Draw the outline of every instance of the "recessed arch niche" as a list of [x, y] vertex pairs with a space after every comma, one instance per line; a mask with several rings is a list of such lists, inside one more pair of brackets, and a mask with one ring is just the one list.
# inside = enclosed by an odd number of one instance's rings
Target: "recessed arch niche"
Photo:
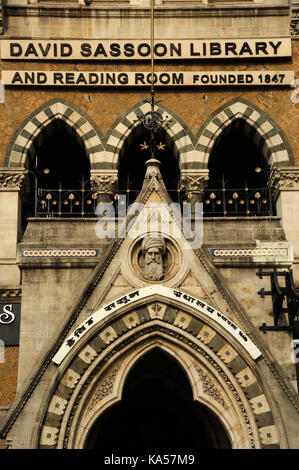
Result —
[[89, 431], [84, 447], [91, 449], [123, 448], [164, 449], [214, 449], [219, 448], [226, 449], [231, 448], [229, 436], [223, 425], [214, 413], [206, 406], [193, 399], [192, 387], [183, 369], [172, 356], [156, 346], [143, 355], [135, 364], [130, 371], [124, 383], [121, 401], [107, 409], [97, 420]]

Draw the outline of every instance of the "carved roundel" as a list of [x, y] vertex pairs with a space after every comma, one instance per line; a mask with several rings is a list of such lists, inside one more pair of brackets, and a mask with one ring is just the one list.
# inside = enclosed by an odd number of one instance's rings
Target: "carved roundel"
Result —
[[179, 267], [181, 264], [181, 252], [176, 243], [168, 238], [164, 238], [161, 234], [161, 236], [150, 237], [144, 236], [135, 241], [130, 250], [129, 258], [132, 271], [138, 277], [143, 280], [153, 283], [165, 282], [174, 276], [178, 271]]

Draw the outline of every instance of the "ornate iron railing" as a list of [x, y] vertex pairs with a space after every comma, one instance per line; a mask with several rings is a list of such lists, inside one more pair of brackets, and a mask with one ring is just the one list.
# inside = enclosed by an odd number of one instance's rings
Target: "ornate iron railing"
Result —
[[[201, 195], [195, 191], [181, 191], [180, 189], [168, 190], [169, 195], [172, 200], [182, 204], [186, 203], [203, 202], [203, 211], [205, 217], [225, 217], [234, 216], [238, 217], [263, 216], [275, 215], [275, 208], [272, 201], [270, 187], [264, 188], [222, 189], [208, 189]], [[99, 191], [82, 188], [83, 189], [38, 189], [36, 195], [35, 208], [36, 206], [36, 217], [94, 217], [99, 198]], [[118, 201], [121, 196], [125, 196], [125, 203], [126, 207], [133, 203], [140, 191], [138, 190], [120, 190], [114, 196], [111, 202], [113, 203], [117, 214], [119, 208]]]
[[247, 217], [252, 216], [264, 216], [275, 215], [275, 208], [272, 200], [270, 187], [266, 187], [264, 188], [253, 188], [233, 189], [229, 188], [221, 189], [208, 189], [204, 191], [203, 198], [203, 206], [204, 216], [219, 216], [223, 217], [234, 216], [243, 216]]
[[98, 195], [97, 191], [83, 189], [70, 189], [66, 190], [60, 189], [55, 190], [51, 189], [38, 189], [36, 197], [36, 217], [94, 217], [97, 204]]

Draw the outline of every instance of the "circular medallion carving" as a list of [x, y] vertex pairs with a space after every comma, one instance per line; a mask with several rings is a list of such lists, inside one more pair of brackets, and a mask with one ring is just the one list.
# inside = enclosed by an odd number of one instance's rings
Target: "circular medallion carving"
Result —
[[132, 271], [140, 278], [151, 283], [165, 282], [176, 274], [181, 263], [181, 253], [175, 242], [162, 236], [157, 235], [157, 237], [149, 237], [145, 236], [141, 237], [132, 245], [129, 256]]

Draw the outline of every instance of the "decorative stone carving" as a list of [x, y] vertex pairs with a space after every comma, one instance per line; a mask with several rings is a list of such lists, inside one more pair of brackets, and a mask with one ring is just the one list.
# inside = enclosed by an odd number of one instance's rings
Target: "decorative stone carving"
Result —
[[290, 26], [290, 32], [291, 36], [298, 36], [299, 34], [299, 22], [297, 21], [291, 21]]
[[96, 392], [93, 397], [88, 407], [88, 411], [92, 410], [95, 406], [107, 396], [112, 393], [114, 382], [115, 382], [118, 370], [117, 369], [113, 369], [112, 373], [102, 381], [98, 387]]
[[92, 190], [96, 190], [100, 193], [110, 194], [114, 192], [116, 188], [117, 176], [115, 175], [92, 175], [90, 179], [91, 187]]
[[223, 398], [222, 398], [221, 394], [216, 386], [204, 372], [195, 364], [194, 365], [199, 377], [203, 384], [203, 392], [208, 395], [210, 396], [222, 406], [225, 407], [225, 403]]
[[286, 167], [282, 168], [273, 168], [270, 178], [270, 183], [274, 199], [278, 197], [280, 191], [284, 190], [299, 190], [299, 167]]
[[181, 181], [181, 185], [180, 190], [190, 191], [203, 192], [207, 184], [209, 178], [208, 175], [196, 175], [186, 174], [182, 176]]
[[164, 276], [164, 256], [166, 252], [166, 246], [164, 238], [160, 237], [154, 238], [147, 238], [147, 237], [143, 239], [141, 248], [144, 256], [144, 265], [142, 271], [144, 278], [148, 280], [161, 280]]
[[11, 189], [20, 189], [23, 181], [25, 177], [26, 176], [20, 173], [2, 172], [0, 174], [0, 189], [4, 188]]
[[22, 292], [20, 288], [3, 288], [1, 289], [0, 290], [0, 299], [13, 299], [20, 298], [21, 296], [21, 292]]
[[292, 4], [291, 18], [290, 27], [290, 33], [292, 37], [297, 36], [298, 38], [299, 34], [299, 4], [294, 2]]

